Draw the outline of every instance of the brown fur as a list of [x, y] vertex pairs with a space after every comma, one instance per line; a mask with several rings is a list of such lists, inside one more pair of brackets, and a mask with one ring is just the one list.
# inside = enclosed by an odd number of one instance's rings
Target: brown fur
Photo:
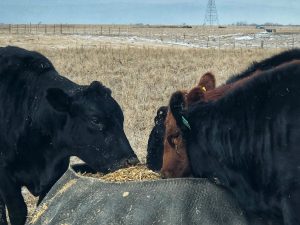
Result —
[[179, 129], [176, 124], [175, 119], [169, 109], [167, 115], [165, 122], [166, 129], [165, 131], [164, 144], [163, 165], [161, 170], [161, 174], [165, 177], [175, 177], [179, 175], [182, 177], [186, 176], [190, 174], [190, 168], [187, 154], [186, 150], [186, 146]]
[[[182, 177], [190, 175], [190, 168], [187, 154], [186, 150], [186, 146], [181, 134], [180, 130], [177, 126], [176, 121], [170, 110], [168, 111], [165, 122], [165, 131], [164, 144], [163, 165], [161, 171], [162, 177], [176, 177], [178, 176]], [[201, 78], [198, 84], [197, 88], [200, 90], [211, 90], [215, 88], [215, 78], [213, 74], [207, 71]], [[195, 94], [201, 94], [201, 96], [196, 95], [188, 96], [188, 91], [181, 91], [186, 96], [186, 100], [189, 104], [202, 98], [202, 92], [198, 92]]]

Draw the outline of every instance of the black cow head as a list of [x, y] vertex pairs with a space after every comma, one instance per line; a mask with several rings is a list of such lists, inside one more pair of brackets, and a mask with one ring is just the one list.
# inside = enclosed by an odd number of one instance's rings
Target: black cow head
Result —
[[189, 130], [190, 128], [185, 116], [186, 112], [187, 105], [184, 92], [178, 91], [174, 93], [173, 93], [170, 100], [169, 107], [172, 114], [176, 121], [176, 123], [179, 129], [180, 129], [183, 131]]
[[147, 167], [152, 170], [157, 171], [161, 169], [163, 158], [163, 141], [165, 130], [165, 126], [164, 124], [167, 113], [168, 107], [166, 106], [162, 106], [157, 110], [157, 114], [154, 120], [155, 125], [154, 126], [151, 132], [148, 140], [147, 155]]
[[48, 88], [46, 97], [51, 106], [57, 113], [65, 115], [65, 119], [64, 124], [56, 135], [56, 142], [69, 150], [71, 154], [79, 157], [95, 170], [105, 172], [118, 169], [126, 165], [136, 164], [138, 160], [129, 143], [125, 135], [123, 128], [124, 117], [121, 109], [117, 102], [111, 97], [111, 91], [95, 80], [88, 86], [72, 95], [67, 94], [62, 90], [58, 88]]

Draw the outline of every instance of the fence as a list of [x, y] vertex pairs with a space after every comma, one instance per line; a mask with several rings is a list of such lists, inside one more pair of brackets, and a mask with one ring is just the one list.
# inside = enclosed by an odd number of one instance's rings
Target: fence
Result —
[[211, 30], [201, 27], [191, 29], [184, 27], [153, 27], [141, 26], [93, 25], [78, 25], [56, 24], [2, 24], [0, 27], [0, 35], [8, 34], [13, 35], [87, 35], [96, 36], [119, 37], [124, 37], [132, 39], [132, 41], [153, 41], [173, 45], [183, 45], [198, 48], [283, 48], [291, 48], [300, 47], [300, 28], [293, 31], [295, 32], [278, 32], [274, 33], [262, 32], [256, 29], [251, 28], [231, 29]]

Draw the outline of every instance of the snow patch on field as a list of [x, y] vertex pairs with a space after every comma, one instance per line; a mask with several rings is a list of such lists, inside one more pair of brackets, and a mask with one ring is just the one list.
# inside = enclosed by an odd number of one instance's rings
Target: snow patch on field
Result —
[[75, 38], [82, 40], [86, 40], [86, 42], [93, 41], [105, 43], [116, 44], [138, 45], [145, 46], [174, 46], [190, 48], [237, 48], [235, 47], [244, 48], [253, 48], [262, 47], [262, 43], [265, 48], [296, 47], [300, 47], [300, 34], [288, 35], [281, 35], [265, 32], [262, 32], [254, 34], [246, 35], [241, 33], [216, 36], [198, 37], [199, 38], [193, 37], [189, 38], [188, 36], [184, 38], [180, 39], [165, 36], [158, 38], [152, 38], [133, 36], [122, 36], [114, 37], [102, 36], [80, 35], [74, 35]]
[[255, 38], [248, 36], [242, 36], [240, 37], [236, 37], [233, 39], [238, 40], [252, 40]]

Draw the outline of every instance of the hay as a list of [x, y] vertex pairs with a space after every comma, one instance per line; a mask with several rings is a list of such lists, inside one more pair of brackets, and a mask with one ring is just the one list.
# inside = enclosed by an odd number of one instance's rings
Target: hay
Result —
[[48, 208], [48, 204], [56, 197], [59, 195], [63, 194], [63, 193], [74, 185], [77, 181], [78, 180], [70, 180], [50, 199], [47, 203], [43, 203], [43, 205], [32, 215], [27, 218], [31, 219], [29, 220], [29, 224], [33, 224], [36, 223]]
[[80, 175], [101, 179], [106, 181], [115, 182], [122, 182], [135, 181], [156, 180], [161, 178], [160, 174], [157, 173], [150, 170], [144, 165], [139, 165], [137, 166], [136, 166], [120, 169], [112, 173], [106, 174], [105, 175], [100, 173], [93, 174], [91, 173], [84, 173]]
[[44, 213], [48, 208], [47, 204], [44, 203], [35, 214], [33, 214], [30, 218], [29, 224], [33, 224], [36, 223], [36, 222]]

